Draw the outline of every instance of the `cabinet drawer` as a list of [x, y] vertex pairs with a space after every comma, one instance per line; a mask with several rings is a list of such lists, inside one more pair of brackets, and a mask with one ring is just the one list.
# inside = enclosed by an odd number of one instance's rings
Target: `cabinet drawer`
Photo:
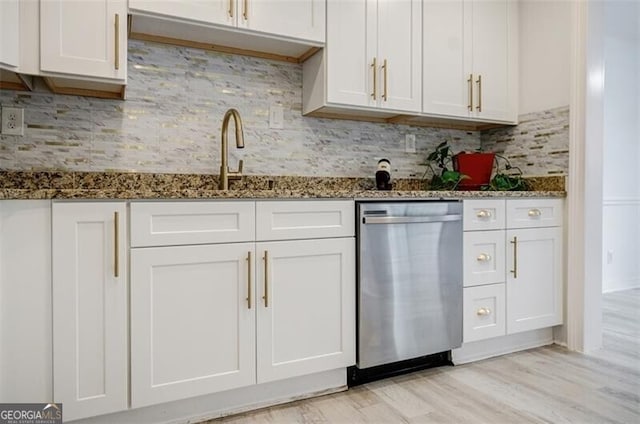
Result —
[[344, 237], [354, 236], [355, 220], [354, 201], [333, 201], [311, 200], [309, 201], [264, 201], [256, 203], [256, 222], [257, 232], [256, 236], [258, 241]]
[[131, 202], [131, 247], [201, 244], [234, 242], [253, 241], [255, 237], [255, 202], [237, 201], [225, 202]]
[[524, 228], [561, 226], [563, 219], [563, 199], [520, 199], [516, 200], [507, 200], [507, 228]]
[[496, 230], [494, 231], [470, 232], [464, 232], [464, 287], [471, 286], [505, 282], [505, 230]]
[[494, 284], [490, 285], [464, 288], [464, 315], [463, 342], [466, 343], [489, 338], [505, 335], [505, 284]]
[[505, 226], [505, 200], [501, 199], [496, 200], [492, 199], [480, 199], [476, 200], [464, 200], [464, 230], [488, 230], [503, 229]]

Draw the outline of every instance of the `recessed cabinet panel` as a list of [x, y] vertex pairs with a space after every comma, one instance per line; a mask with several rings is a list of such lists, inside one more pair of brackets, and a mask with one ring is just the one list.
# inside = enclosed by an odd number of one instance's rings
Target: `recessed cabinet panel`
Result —
[[325, 29], [326, 25], [325, 14], [325, 2], [321, 0], [240, 0], [238, 4], [238, 25], [243, 28], [300, 39], [321, 42], [325, 42]]
[[2, 0], [0, 3], [0, 67], [5, 67], [12, 69], [19, 67], [20, 52], [19, 35], [19, 7], [18, 0]]
[[129, 0], [129, 8], [131, 11], [170, 16], [176, 18], [199, 22], [235, 26], [239, 14], [237, 10], [237, 0]]
[[378, 90], [380, 97], [379, 106], [385, 109], [390, 109], [415, 112], [421, 112], [422, 101], [421, 96], [422, 88], [422, 2], [418, 0], [404, 0], [398, 1], [378, 0], [377, 26], [379, 81]]
[[464, 326], [463, 337], [464, 343], [505, 335], [505, 284], [490, 284], [492, 285], [464, 288]]
[[505, 233], [502, 229], [493, 231], [464, 232], [464, 287], [471, 286], [494, 283], [500, 283], [505, 281]]
[[488, 230], [503, 229], [505, 226], [505, 199], [499, 199], [495, 200], [491, 199], [479, 199], [475, 200], [464, 200], [463, 225], [465, 231], [474, 230]]
[[520, 228], [547, 227], [558, 226], [562, 225], [563, 217], [562, 199], [515, 199], [507, 202], [507, 224], [508, 228]]
[[341, 201], [310, 200], [305, 202], [293, 201], [269, 201], [257, 202], [256, 207], [257, 241], [339, 237], [353, 237], [355, 232], [354, 202], [349, 200]]
[[41, 71], [113, 79], [122, 81], [126, 80], [127, 42], [127, 4], [125, 0], [97, 0], [91, 1], [69, 0], [50, 0], [40, 2], [40, 65]]
[[132, 407], [138, 407], [255, 384], [255, 304], [249, 309], [248, 297], [253, 298], [254, 287], [249, 280], [249, 269], [255, 265], [249, 259], [253, 243], [237, 244], [133, 249], [131, 255], [132, 304], [131, 311], [131, 339]]
[[266, 382], [338, 368], [346, 367], [355, 363], [355, 242], [353, 238], [312, 240], [286, 242], [256, 243], [257, 258], [258, 330], [258, 383]]
[[511, 334], [523, 331], [554, 326], [562, 323], [562, 260], [563, 256], [562, 239], [562, 228], [558, 227], [515, 230], [507, 230], [507, 241], [508, 245], [507, 258], [507, 332]]
[[465, 53], [470, 52], [469, 48], [465, 50], [465, 43], [470, 42], [470, 35], [464, 12], [465, 0], [453, 0], [449, 1], [423, 1], [423, 112], [433, 114], [466, 117], [470, 115], [470, 97], [471, 83], [466, 81], [470, 75], [466, 75], [469, 59], [465, 61]]
[[[370, 27], [375, 27], [375, 21], [370, 20], [375, 18], [375, 4], [369, 0], [357, 0], [349, 1], [327, 0], [327, 44], [324, 54], [326, 55], [327, 101], [331, 103], [359, 106], [366, 106], [376, 104], [372, 96], [374, 76], [373, 60], [376, 53], [375, 46], [368, 37], [373, 37]], [[319, 66], [326, 66], [323, 61]]]
[[54, 401], [64, 403], [65, 419], [76, 419], [123, 410], [127, 408], [128, 339], [127, 332], [127, 293], [126, 204], [119, 203], [54, 203], [52, 207], [53, 297], [53, 353]]
[[252, 241], [255, 236], [255, 202], [240, 201], [221, 202], [131, 202], [131, 221], [132, 225], [131, 238], [131, 247], [196, 244]]

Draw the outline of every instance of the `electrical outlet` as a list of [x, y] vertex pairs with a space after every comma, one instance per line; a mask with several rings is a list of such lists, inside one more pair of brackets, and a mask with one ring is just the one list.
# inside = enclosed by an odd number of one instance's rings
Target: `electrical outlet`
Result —
[[274, 129], [283, 129], [284, 124], [283, 119], [283, 106], [275, 104], [270, 106], [269, 113], [269, 128]]
[[2, 131], [1, 131], [3, 135], [17, 135], [22, 136], [24, 127], [24, 111], [22, 108], [4, 107], [2, 109]]
[[613, 250], [608, 250], [607, 253], [607, 264], [613, 264], [614, 254]]
[[405, 137], [405, 152], [408, 153], [416, 153], [416, 138], [414, 134], [406, 134]]

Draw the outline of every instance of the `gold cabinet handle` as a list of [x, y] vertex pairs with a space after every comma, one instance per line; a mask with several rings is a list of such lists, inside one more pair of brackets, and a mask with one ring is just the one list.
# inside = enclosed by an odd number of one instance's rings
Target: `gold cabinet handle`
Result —
[[481, 75], [478, 75], [478, 78], [476, 82], [478, 85], [478, 105], [476, 108], [480, 113], [482, 110], [482, 84]]
[[486, 316], [491, 314], [491, 309], [487, 308], [482, 308], [478, 309], [477, 312], [476, 312], [478, 316]]
[[374, 57], [372, 62], [371, 67], [373, 71], [373, 91], [371, 95], [374, 101], [375, 100], [377, 99], [377, 61], [376, 57]]
[[247, 259], [247, 296], [246, 300], [247, 300], [248, 309], [251, 309], [252, 307], [251, 284], [252, 276], [251, 270], [252, 268], [252, 263], [251, 258], [252, 256], [251, 251], [248, 251], [246, 261]]
[[244, 0], [243, 5], [243, 16], [245, 20], [248, 20], [248, 0]]
[[491, 211], [482, 209], [484, 210], [481, 210], [476, 213], [476, 215], [477, 217], [482, 219], [486, 218], [490, 218], [492, 215]]
[[528, 212], [528, 216], [531, 217], [538, 217], [542, 215], [542, 212], [538, 209], [530, 209]]
[[264, 294], [263, 296], [265, 308], [269, 306], [268, 293], [268, 282], [269, 278], [268, 269], [268, 251], [265, 250], [263, 260], [264, 258]]
[[114, 214], [114, 277], [119, 277], [119, 212], [115, 211]]
[[491, 260], [492, 259], [491, 255], [483, 253], [482, 253], [476, 258], [478, 262], [487, 262]]
[[229, 2], [228, 13], [230, 18], [233, 18], [234, 14], [234, 7], [233, 9], [234, 1], [236, 0], [229, 0]]
[[467, 79], [468, 84], [469, 94], [469, 99], [468, 110], [471, 111], [473, 110], [473, 74], [471, 74], [470, 73], [468, 81]]
[[388, 95], [388, 66], [387, 59], [384, 59], [382, 67], [383, 71], [383, 93], [382, 97], [384, 101], [387, 101]]
[[513, 240], [509, 242], [514, 245], [513, 246], [513, 259], [514, 269], [510, 271], [513, 275], [514, 279], [518, 278], [517, 277], [517, 270], [518, 272], [517, 265], [517, 237], [514, 236]]
[[119, 26], [120, 28], [119, 21], [119, 14], [115, 14], [115, 34], [114, 38], [115, 44], [115, 58], [114, 62], [115, 70], [119, 70], [120, 64], [120, 37], [119, 35], [120, 31]]

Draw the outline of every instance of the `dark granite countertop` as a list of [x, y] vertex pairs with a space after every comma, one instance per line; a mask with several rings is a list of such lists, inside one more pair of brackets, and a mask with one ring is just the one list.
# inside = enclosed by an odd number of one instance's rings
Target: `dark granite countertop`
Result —
[[347, 177], [245, 176], [242, 181], [233, 183], [228, 191], [217, 190], [218, 175], [188, 174], [154, 174], [82, 172], [40, 172], [6, 171], [0, 173], [0, 199], [285, 199], [308, 198], [394, 199], [529, 197], [565, 197], [564, 176], [534, 177], [529, 179], [533, 190], [513, 192], [481, 191], [427, 191], [422, 189], [424, 182], [418, 179], [396, 179], [393, 191], [376, 191], [372, 179]]

